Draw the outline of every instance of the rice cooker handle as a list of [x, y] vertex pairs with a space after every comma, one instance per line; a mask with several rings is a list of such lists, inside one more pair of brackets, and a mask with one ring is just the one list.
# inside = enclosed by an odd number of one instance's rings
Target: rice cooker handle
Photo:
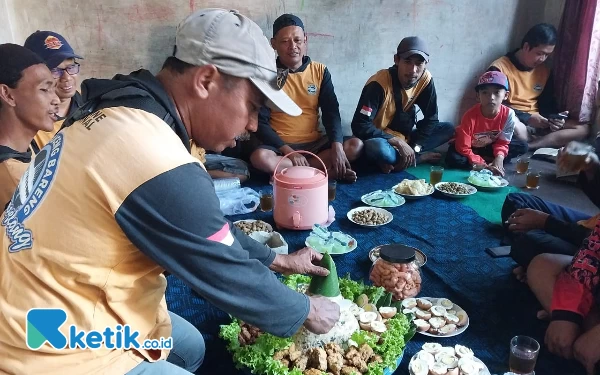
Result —
[[280, 163], [291, 155], [297, 153], [301, 153], [308, 154], [314, 157], [321, 162], [326, 177], [328, 178], [328, 174], [327, 169], [323, 161], [316, 155], [308, 151], [301, 150], [297, 150], [290, 153], [286, 155], [282, 158], [280, 160], [277, 164], [274, 170], [273, 174], [273, 178], [276, 179], [276, 175], [279, 168]]
[[293, 224], [295, 228], [299, 228], [301, 223], [302, 217], [302, 216], [299, 211], [295, 211], [293, 215]]

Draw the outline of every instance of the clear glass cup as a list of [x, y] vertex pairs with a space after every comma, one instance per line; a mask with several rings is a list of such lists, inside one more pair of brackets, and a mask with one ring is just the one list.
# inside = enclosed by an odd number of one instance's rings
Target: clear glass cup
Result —
[[335, 180], [330, 180], [328, 186], [328, 201], [330, 202], [335, 200], [336, 195], [336, 191], [337, 183]]
[[516, 162], [516, 173], [519, 174], [523, 174], [527, 172], [529, 168], [530, 157], [519, 157]]
[[511, 339], [510, 346], [509, 368], [512, 373], [524, 375], [533, 375], [539, 352], [540, 346], [536, 340], [527, 336], [516, 336]]
[[533, 171], [531, 170], [527, 172], [526, 179], [526, 188], [531, 189], [538, 189], [540, 184], [541, 172], [537, 171]]
[[438, 183], [442, 181], [443, 173], [444, 172], [444, 168], [440, 166], [432, 166], [430, 170], [430, 184], [434, 186]]
[[261, 211], [266, 212], [272, 211], [274, 204], [274, 202], [273, 193], [271, 189], [264, 189], [259, 192], [260, 198], [260, 207]]

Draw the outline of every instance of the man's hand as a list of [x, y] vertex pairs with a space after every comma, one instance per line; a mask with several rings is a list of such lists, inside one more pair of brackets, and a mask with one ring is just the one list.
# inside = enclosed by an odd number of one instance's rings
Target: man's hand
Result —
[[550, 119], [548, 120], [549, 124], [549, 127], [552, 132], [555, 132], [564, 128], [565, 122], [565, 120], [563, 119]]
[[[294, 166], [309, 166], [308, 160], [301, 154], [297, 153], [292, 155], [289, 158]], [[295, 151], [294, 149], [287, 145], [285, 145], [280, 148], [281, 152], [285, 155]]]
[[575, 323], [567, 321], [552, 321], [547, 329], [545, 337], [545, 343], [548, 347], [549, 351], [564, 358], [569, 359], [573, 358], [573, 345], [580, 332], [580, 327]]
[[508, 218], [507, 223], [509, 224], [508, 229], [511, 231], [519, 231], [526, 232], [530, 230], [543, 229], [545, 226], [547, 219], [550, 215], [543, 212], [527, 208], [528, 209], [519, 209], [516, 211]]
[[595, 375], [595, 364], [600, 361], [600, 326], [596, 326], [580, 336], [575, 342], [573, 346], [573, 354], [576, 360], [583, 364], [587, 371], [587, 375]]
[[338, 179], [343, 178], [345, 176], [347, 169], [350, 169], [351, 167], [350, 163], [347, 158], [343, 148], [343, 144], [339, 142], [333, 142], [331, 148], [331, 166], [333, 171]]
[[505, 175], [504, 162], [504, 156], [500, 154], [496, 156], [492, 162], [486, 167], [490, 170], [495, 174], [498, 175], [503, 176]]
[[316, 334], [324, 334], [330, 331], [340, 318], [340, 306], [336, 303], [322, 296], [309, 296], [310, 304], [310, 312], [304, 324], [307, 330]]
[[388, 139], [388, 143], [397, 149], [399, 153], [401, 161], [396, 165], [401, 171], [415, 164], [415, 155], [414, 151], [405, 141], [397, 137], [393, 137], [395, 138]]
[[271, 270], [285, 275], [294, 274], [306, 274], [320, 276], [326, 276], [330, 273], [327, 269], [316, 265], [312, 262], [318, 263], [322, 258], [322, 254], [317, 253], [312, 249], [306, 247], [298, 251], [288, 255], [282, 254], [277, 254], [270, 267]]
[[548, 128], [550, 125], [548, 119], [538, 114], [532, 114], [528, 121], [527, 120], [527, 124], [535, 128]]

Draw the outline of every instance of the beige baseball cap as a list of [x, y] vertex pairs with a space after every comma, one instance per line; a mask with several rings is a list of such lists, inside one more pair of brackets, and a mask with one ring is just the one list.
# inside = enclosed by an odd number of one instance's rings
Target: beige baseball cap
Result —
[[299, 116], [302, 112], [296, 103], [281, 89], [284, 81], [277, 69], [275, 53], [268, 40], [258, 25], [247, 17], [234, 10], [229, 10], [214, 8], [206, 8], [194, 12], [178, 25], [175, 46], [174, 57], [180, 60], [196, 66], [213, 65], [221, 72], [232, 76], [249, 79], [267, 98], [267, 105], [272, 108], [280, 110], [292, 116]]

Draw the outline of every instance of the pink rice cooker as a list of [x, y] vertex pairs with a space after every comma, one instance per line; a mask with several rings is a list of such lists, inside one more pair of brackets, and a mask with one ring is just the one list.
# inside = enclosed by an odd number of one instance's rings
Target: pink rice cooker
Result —
[[284, 156], [277, 165], [273, 177], [274, 202], [273, 215], [275, 223], [278, 227], [295, 230], [311, 230], [314, 224], [325, 224], [328, 219], [328, 173], [309, 166], [294, 166], [278, 171], [280, 163], [294, 153], [303, 153], [311, 155], [321, 162], [326, 172], [326, 168], [322, 160], [312, 153], [305, 151], [295, 151]]

